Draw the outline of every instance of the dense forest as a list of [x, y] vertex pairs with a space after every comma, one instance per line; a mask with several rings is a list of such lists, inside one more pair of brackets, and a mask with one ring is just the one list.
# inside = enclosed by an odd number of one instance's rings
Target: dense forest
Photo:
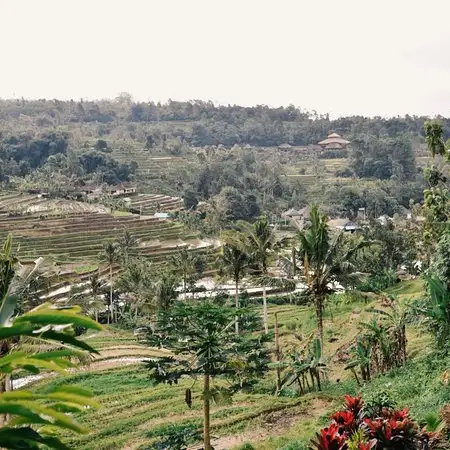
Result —
[[[127, 181], [136, 182], [141, 192], [182, 196], [188, 209], [195, 208], [199, 202], [208, 202], [213, 225], [216, 230], [232, 220], [256, 218], [260, 213], [278, 214], [289, 208], [300, 208], [315, 200], [327, 206], [330, 216], [346, 215], [351, 218], [359, 208], [365, 208], [369, 216], [401, 214], [413, 204], [422, 202], [424, 185], [423, 168], [427, 163], [423, 128], [426, 117], [367, 118], [358, 116], [335, 119], [292, 106], [276, 108], [261, 106], [249, 107], [216, 105], [204, 101], [155, 103], [134, 102], [130, 95], [122, 94], [114, 100], [84, 101], [34, 100], [0, 100], [0, 181], [10, 188], [23, 190], [40, 189], [56, 196], [69, 196], [80, 199], [80, 186], [91, 183], [112, 185]], [[322, 150], [316, 144], [332, 131], [339, 133], [352, 143], [350, 149]], [[446, 140], [450, 135], [450, 119], [439, 118]], [[164, 157], [170, 158], [165, 166], [159, 161]]]
[[[122, 94], [114, 100], [84, 101], [37, 100], [33, 101], [21, 99], [0, 101], [0, 120], [5, 121], [28, 120], [40, 128], [57, 127], [63, 124], [76, 124], [93, 123], [98, 124], [98, 134], [107, 135], [120, 125], [128, 125], [129, 132], [133, 133], [133, 124], [161, 125], [153, 139], [163, 139], [169, 137], [175, 137], [194, 146], [248, 144], [256, 146], [275, 146], [285, 143], [299, 146], [318, 143], [331, 129], [351, 139], [361, 135], [369, 135], [377, 137], [396, 137], [407, 133], [415, 136], [423, 135], [423, 127], [426, 117], [411, 116], [390, 118], [353, 116], [332, 119], [327, 115], [303, 110], [294, 106], [273, 108], [263, 105], [252, 107], [245, 107], [234, 105], [222, 106], [203, 101], [179, 102], [170, 100], [165, 104], [150, 102], [134, 102], [130, 94]], [[450, 119], [440, 118], [444, 127], [444, 135], [450, 138]]]

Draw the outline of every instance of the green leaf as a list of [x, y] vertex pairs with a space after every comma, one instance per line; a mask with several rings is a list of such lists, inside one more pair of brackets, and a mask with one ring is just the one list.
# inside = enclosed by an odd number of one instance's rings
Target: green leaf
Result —
[[7, 295], [2, 303], [0, 307], [0, 326], [5, 326], [13, 315], [19, 299], [20, 298], [16, 295]]
[[93, 320], [75, 313], [70, 310], [52, 309], [46, 309], [44, 310], [34, 310], [15, 319], [14, 323], [22, 323], [26, 322], [45, 326], [48, 325], [62, 325], [69, 324], [90, 329], [101, 330], [102, 326]]
[[0, 413], [7, 413], [17, 415], [23, 419], [28, 419], [28, 424], [44, 423], [53, 425], [62, 428], [71, 430], [80, 433], [86, 433], [87, 431], [72, 419], [72, 418], [49, 407], [44, 406], [35, 402], [31, 401], [22, 400], [19, 402], [14, 403], [9, 401], [4, 402], [0, 399]]
[[51, 436], [44, 436], [29, 427], [12, 428], [8, 427], [0, 429], [0, 442], [3, 447], [13, 450], [38, 450], [40, 447], [36, 444], [43, 444], [48, 447], [58, 450], [69, 450], [69, 448], [62, 443], [58, 438]]

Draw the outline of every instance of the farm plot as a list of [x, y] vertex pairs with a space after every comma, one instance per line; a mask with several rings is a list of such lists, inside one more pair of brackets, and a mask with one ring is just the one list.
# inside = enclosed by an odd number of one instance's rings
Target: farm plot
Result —
[[130, 198], [130, 207], [134, 210], [138, 211], [144, 215], [151, 215], [157, 212], [173, 212], [182, 210], [184, 206], [182, 198], [156, 194], [139, 194]]

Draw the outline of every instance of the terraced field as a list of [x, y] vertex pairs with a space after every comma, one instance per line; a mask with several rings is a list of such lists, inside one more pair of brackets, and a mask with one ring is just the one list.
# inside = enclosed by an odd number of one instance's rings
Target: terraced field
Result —
[[152, 215], [157, 212], [163, 212], [165, 213], [179, 211], [183, 209], [184, 207], [183, 199], [179, 197], [175, 197], [157, 194], [140, 194], [130, 197], [130, 208], [139, 213], [145, 215]]
[[59, 261], [66, 261], [87, 260], [97, 256], [105, 240], [117, 238], [120, 234], [127, 230], [140, 240], [145, 254], [151, 254], [150, 250], [155, 250], [156, 254], [162, 247], [162, 242], [169, 241], [176, 241], [183, 236], [183, 229], [180, 224], [172, 221], [153, 218], [141, 218], [135, 215], [115, 216], [108, 214], [82, 214], [61, 218], [36, 216], [0, 217], [0, 239], [5, 237], [9, 233], [13, 234], [15, 244], [20, 245], [19, 257], [26, 260], [38, 257], [51, 257]]
[[[135, 337], [129, 333], [110, 328], [105, 331], [87, 338], [90, 344], [100, 350], [101, 356], [88, 367], [77, 373], [39, 381], [34, 388], [44, 390], [50, 385], [73, 383], [93, 390], [97, 399], [102, 406], [97, 410], [90, 409], [79, 415], [78, 419], [92, 431], [86, 436], [67, 434], [66, 438], [72, 447], [78, 449], [143, 449], [161, 435], [169, 424], [195, 424], [200, 430], [202, 421], [201, 383], [188, 379], [175, 386], [153, 385], [149, 382], [147, 373], [140, 359], [161, 356], [161, 351], [145, 347], [136, 341]], [[316, 428], [321, 416], [327, 412], [333, 400], [326, 395], [298, 397], [274, 397], [272, 390], [273, 381], [270, 376], [268, 381], [263, 381], [256, 393], [240, 393], [235, 395], [231, 404], [213, 406], [211, 419], [214, 449], [219, 450], [231, 449], [249, 441], [256, 442], [261, 441], [261, 446], [266, 441], [276, 442], [276, 449], [280, 443], [289, 441], [291, 433], [295, 434], [302, 428], [302, 435], [306, 436]], [[291, 317], [300, 318], [309, 316], [309, 311], [306, 307], [286, 306], [273, 306], [269, 309], [272, 325], [274, 313], [278, 312], [282, 330]], [[193, 408], [188, 408], [184, 401], [184, 391], [188, 387], [193, 389]], [[216, 384], [221, 385], [224, 381], [218, 380]]]
[[136, 145], [135, 147], [129, 148], [125, 150], [116, 148], [113, 152], [112, 155], [118, 160], [125, 163], [130, 163], [130, 161], [136, 161], [138, 165], [136, 173], [138, 177], [143, 178], [146, 176], [157, 176], [169, 168], [175, 168], [179, 167], [184, 164], [184, 159], [180, 157], [167, 155], [155, 156], [149, 153], [149, 151]]
[[[98, 271], [101, 278], [108, 276], [108, 269], [103, 266], [99, 267], [98, 256], [106, 240], [116, 239], [126, 230], [138, 239], [138, 244], [130, 253], [145, 256], [157, 265], [163, 263], [181, 247], [187, 246], [192, 252], [196, 252], [205, 256], [207, 267], [212, 267], [214, 256], [210, 243], [202, 241], [192, 232], [186, 233], [181, 223], [171, 220], [163, 220], [151, 216], [127, 214], [114, 215], [109, 213], [103, 206], [65, 200], [50, 200], [18, 193], [4, 193], [0, 197], [0, 240], [5, 239], [8, 234], [12, 233], [14, 245], [18, 247], [18, 256], [23, 263], [31, 262], [40, 257], [44, 257], [48, 264], [55, 263], [50, 280], [51, 287], [41, 293], [49, 299], [55, 301], [66, 297], [72, 283], [81, 284], [88, 283], [91, 276]], [[168, 208], [178, 209], [182, 199], [165, 196], [144, 195], [135, 197], [138, 201], [142, 201], [144, 212], [150, 212], [160, 200]], [[113, 267], [113, 274], [118, 274], [120, 267]]]

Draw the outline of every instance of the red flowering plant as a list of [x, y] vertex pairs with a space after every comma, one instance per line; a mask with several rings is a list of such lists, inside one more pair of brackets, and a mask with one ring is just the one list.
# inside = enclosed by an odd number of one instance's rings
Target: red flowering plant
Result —
[[345, 395], [344, 398], [344, 407], [346, 411], [352, 411], [356, 418], [357, 417], [363, 409], [364, 405], [361, 395], [359, 395], [355, 397], [353, 397], [349, 395]]
[[311, 441], [314, 446], [319, 450], [346, 450], [347, 446], [346, 441], [347, 437], [347, 433], [340, 433], [340, 429], [338, 425], [332, 422], [328, 427], [323, 428], [320, 432], [316, 434], [316, 440]]
[[365, 417], [364, 403], [361, 396], [354, 397], [345, 396], [344, 410], [336, 412], [331, 415], [331, 422], [329, 426], [321, 430], [312, 441], [313, 446], [318, 450], [420, 450], [426, 448], [431, 441], [427, 433], [421, 432], [417, 424], [410, 418], [408, 409], [397, 410], [393, 408], [383, 408], [375, 417]]
[[376, 440], [376, 450], [388, 449], [399, 450], [421, 448], [422, 446], [418, 445], [421, 438], [417, 424], [407, 417], [400, 419], [401, 415], [399, 411], [394, 411], [392, 414], [399, 418], [390, 418], [364, 419], [364, 427], [369, 438]]

